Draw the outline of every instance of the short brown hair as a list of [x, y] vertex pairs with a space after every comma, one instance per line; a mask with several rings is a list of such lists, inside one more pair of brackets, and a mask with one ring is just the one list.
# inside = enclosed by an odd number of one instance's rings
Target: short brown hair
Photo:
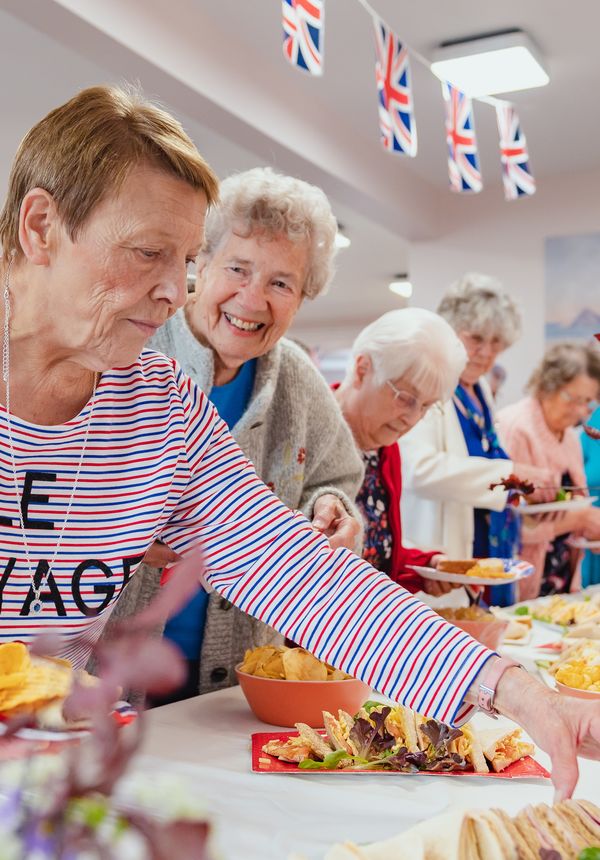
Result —
[[534, 371], [528, 383], [528, 389], [536, 396], [552, 393], [559, 390], [580, 375], [586, 375], [592, 378], [600, 387], [600, 352], [593, 341], [589, 344], [566, 341], [557, 343], [548, 348], [541, 362]]
[[205, 193], [209, 205], [218, 198], [218, 180], [178, 121], [164, 110], [145, 99], [140, 91], [109, 86], [95, 86], [82, 91], [63, 105], [53, 110], [29, 131], [19, 146], [10, 175], [8, 195], [0, 217], [0, 240], [5, 257], [13, 249], [20, 255], [18, 237], [20, 208], [24, 197], [32, 188], [41, 187], [51, 194], [56, 203], [59, 214], [73, 240], [95, 207], [106, 195], [117, 191], [132, 168], [145, 161], [153, 164]]

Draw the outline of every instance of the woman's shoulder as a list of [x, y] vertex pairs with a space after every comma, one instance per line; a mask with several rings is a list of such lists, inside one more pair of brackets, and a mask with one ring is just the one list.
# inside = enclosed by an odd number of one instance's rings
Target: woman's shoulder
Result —
[[503, 407], [498, 411], [497, 416], [498, 422], [506, 426], [515, 427], [525, 430], [533, 429], [536, 422], [536, 413], [534, 400], [530, 397], [525, 397], [513, 403]]
[[303, 393], [309, 398], [317, 394], [323, 395], [329, 400], [335, 401], [327, 383], [320, 371], [306, 351], [291, 340], [283, 338], [276, 348], [279, 352], [279, 365], [278, 380], [280, 384], [284, 382], [292, 386], [296, 394]]
[[166, 408], [173, 399], [184, 400], [192, 396], [193, 400], [204, 396], [196, 384], [181, 368], [178, 361], [152, 349], [145, 348], [131, 365], [115, 368], [102, 375], [104, 386], [111, 385], [112, 391], [120, 399], [126, 398], [131, 401], [141, 398], [147, 401], [154, 399]]

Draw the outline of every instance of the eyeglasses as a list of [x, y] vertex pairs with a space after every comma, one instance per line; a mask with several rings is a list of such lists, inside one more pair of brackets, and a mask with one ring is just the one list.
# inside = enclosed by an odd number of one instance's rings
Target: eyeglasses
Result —
[[600, 405], [598, 401], [594, 399], [588, 399], [572, 395], [571, 393], [564, 389], [560, 389], [558, 393], [561, 398], [566, 402], [575, 406], [581, 407], [585, 407], [589, 412], [593, 412]]
[[506, 344], [499, 336], [485, 337], [481, 334], [464, 331], [460, 333], [461, 338], [472, 352], [476, 353], [485, 348], [489, 348], [489, 350], [495, 354], [502, 352], [506, 348]]
[[419, 412], [421, 416], [426, 412], [429, 406], [421, 401], [413, 395], [406, 391], [400, 389], [395, 386], [392, 381], [386, 379], [386, 383], [393, 392], [395, 401], [402, 407], [403, 411], [410, 413], [417, 411]]

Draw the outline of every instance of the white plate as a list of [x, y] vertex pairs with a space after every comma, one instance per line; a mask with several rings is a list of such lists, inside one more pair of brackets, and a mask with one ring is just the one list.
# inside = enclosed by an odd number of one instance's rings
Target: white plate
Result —
[[[34, 741], [55, 742], [61, 742], [83, 738], [89, 735], [89, 729], [52, 731], [26, 727], [18, 730], [14, 733], [14, 737], [24, 740]], [[7, 729], [6, 724], [0, 722], [0, 736], [4, 735]]]
[[511, 639], [505, 637], [502, 642], [502, 646], [526, 646], [530, 644], [532, 639], [533, 633], [533, 629], [529, 629], [529, 630], [526, 636], [519, 639]]
[[434, 568], [414, 565], [406, 565], [427, 579], [458, 584], [471, 585], [500, 585], [509, 584], [529, 576], [534, 571], [534, 567], [526, 561], [503, 559], [505, 571], [511, 575], [503, 578], [495, 577], [483, 577], [469, 576], [465, 574], [457, 574], [440, 571]]
[[[52, 730], [40, 729], [32, 727], [26, 727], [15, 731], [14, 737], [24, 740], [47, 742], [61, 742], [80, 739], [90, 735], [90, 729], [78, 729]], [[112, 714], [117, 722], [124, 725], [130, 720], [135, 719], [138, 715], [136, 710], [129, 703], [121, 701], [115, 704]], [[0, 721], [0, 736], [4, 735], [7, 729], [6, 724]]]
[[542, 681], [551, 689], [556, 691], [556, 685], [554, 676], [550, 674], [548, 670], [537, 665], [537, 670], [540, 676]]
[[574, 536], [567, 539], [567, 543], [574, 548], [579, 549], [589, 549], [591, 550], [600, 549], [600, 540], [596, 540], [590, 541], [578, 536]]
[[530, 515], [554, 512], [565, 512], [585, 508], [593, 504], [598, 498], [594, 496], [577, 496], [569, 500], [551, 502], [534, 504], [522, 504], [515, 506], [514, 510], [520, 514], [530, 514]]

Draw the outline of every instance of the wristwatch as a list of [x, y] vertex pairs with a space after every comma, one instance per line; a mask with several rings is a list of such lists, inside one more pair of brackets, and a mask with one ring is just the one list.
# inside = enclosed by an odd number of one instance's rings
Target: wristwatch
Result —
[[499, 657], [490, 667], [486, 666], [482, 673], [486, 678], [479, 683], [477, 699], [477, 703], [480, 710], [492, 717], [497, 718], [498, 712], [494, 706], [494, 702], [497, 686], [500, 679], [506, 670], [513, 667], [523, 669], [524, 667], [515, 661], [504, 657]]

